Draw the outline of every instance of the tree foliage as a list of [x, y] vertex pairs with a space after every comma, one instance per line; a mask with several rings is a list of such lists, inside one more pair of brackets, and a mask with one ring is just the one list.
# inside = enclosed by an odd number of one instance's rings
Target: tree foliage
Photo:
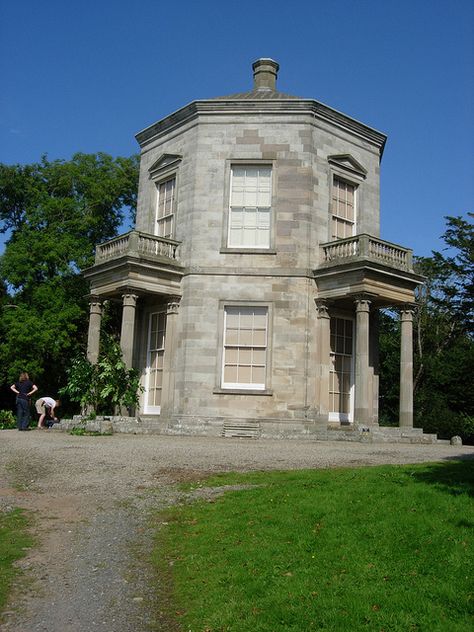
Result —
[[77, 154], [70, 161], [60, 160], [50, 161], [44, 156], [39, 163], [28, 165], [0, 165], [0, 231], [8, 235], [4, 254], [0, 258], [0, 277], [3, 281], [0, 287], [0, 382], [11, 383], [22, 369], [33, 375], [42, 393], [54, 394], [61, 384], [70, 359], [85, 342], [88, 321], [86, 299], [88, 288], [79, 271], [93, 263], [95, 245], [114, 237], [125, 218], [135, 214], [138, 178], [138, 157], [112, 157], [106, 154]]
[[[447, 227], [443, 237], [446, 247], [443, 252], [433, 251], [431, 257], [416, 258], [417, 271], [425, 276], [425, 286], [420, 294], [418, 307], [414, 322], [414, 390], [415, 424], [446, 439], [458, 433], [471, 442], [474, 438], [474, 390], [471, 385], [474, 372], [474, 341], [473, 318], [474, 296], [474, 227], [472, 223], [473, 214], [468, 213], [466, 218], [447, 216]], [[398, 402], [399, 325], [393, 314], [386, 314], [382, 317], [381, 354], [381, 417], [386, 424], [396, 417]]]

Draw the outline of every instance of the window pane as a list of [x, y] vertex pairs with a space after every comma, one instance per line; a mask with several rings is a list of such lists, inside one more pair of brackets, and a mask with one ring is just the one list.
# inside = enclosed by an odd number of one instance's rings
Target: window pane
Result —
[[248, 190], [252, 189], [256, 190], [258, 183], [258, 177], [259, 169], [256, 167], [247, 167], [245, 175], [245, 188]]
[[243, 207], [244, 205], [244, 194], [243, 190], [233, 190], [232, 195], [232, 202], [233, 208], [236, 207]]
[[236, 348], [228, 348], [226, 349], [225, 358], [225, 363], [228, 364], [237, 364], [238, 360], [238, 349]]
[[251, 366], [245, 366], [239, 365], [238, 372], [238, 382], [244, 384], [250, 384], [251, 382]]
[[348, 394], [341, 394], [341, 411], [339, 412], [345, 413], [349, 413], [350, 409], [350, 398]]
[[266, 328], [267, 316], [267, 308], [261, 307], [255, 307], [257, 308], [253, 308], [254, 320], [254, 326], [260, 328]]
[[257, 216], [256, 215], [256, 220], [257, 224], [260, 229], [269, 229], [270, 225], [270, 211], [268, 210], [264, 210], [260, 209]]
[[238, 309], [232, 308], [227, 308], [226, 311], [226, 323], [229, 328], [239, 328], [240, 312]]
[[247, 346], [251, 346], [253, 342], [253, 334], [252, 330], [240, 330], [239, 343], [240, 345]]
[[245, 349], [246, 348], [241, 348], [239, 352], [239, 364], [241, 364], [250, 365], [252, 360], [252, 350], [251, 348]]
[[257, 346], [265, 346], [266, 344], [266, 331], [264, 330], [255, 330], [253, 336], [253, 344]]
[[228, 345], [237, 345], [239, 342], [239, 333], [238, 329], [227, 329], [225, 339], [225, 344]]
[[254, 320], [254, 316], [253, 311], [243, 311], [240, 315], [240, 328], [243, 329], [243, 328], [248, 329], [252, 329]]
[[254, 348], [252, 354], [252, 364], [257, 365], [265, 365], [266, 355], [266, 350], [264, 349], [260, 349]]
[[244, 212], [242, 208], [234, 208], [236, 209], [232, 209], [230, 217], [230, 223], [232, 228], [240, 228], [243, 226], [244, 222]]
[[229, 383], [237, 383], [237, 366], [225, 366], [224, 371], [224, 382]]
[[252, 369], [252, 383], [257, 384], [264, 384], [265, 382], [265, 368], [263, 367], [259, 367], [253, 366]]
[[254, 190], [247, 190], [245, 193], [245, 197], [244, 206], [247, 207], [257, 207], [257, 191], [256, 189]]
[[250, 229], [254, 230], [257, 225], [257, 212], [256, 208], [245, 207], [243, 211], [243, 224], [246, 229]]
[[233, 184], [235, 187], [239, 187], [239, 186], [243, 188], [244, 184], [245, 176], [245, 168], [243, 167], [234, 167], [232, 168], [233, 176]]

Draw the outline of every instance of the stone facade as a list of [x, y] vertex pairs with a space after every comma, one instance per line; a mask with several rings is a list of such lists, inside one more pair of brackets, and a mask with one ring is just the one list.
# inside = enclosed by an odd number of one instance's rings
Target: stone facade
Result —
[[[401, 426], [412, 428], [411, 316], [416, 288], [421, 280], [412, 270], [410, 250], [379, 239], [379, 166], [386, 136], [311, 99], [301, 99], [276, 91], [277, 62], [266, 59], [254, 63], [254, 88], [249, 92], [192, 103], [139, 133], [141, 160], [136, 230], [97, 247], [96, 264], [84, 272], [91, 283], [91, 313], [88, 354], [93, 362], [97, 357], [101, 304], [105, 299], [123, 301], [121, 340], [125, 361], [141, 370], [144, 390], [137, 415], [163, 431], [175, 433], [273, 437], [324, 436], [342, 426], [376, 429], [378, 424], [377, 309], [389, 306], [402, 309]], [[355, 214], [351, 221], [336, 218], [335, 203]], [[272, 202], [231, 205], [240, 196], [268, 200]], [[351, 234], [334, 240], [334, 222]], [[232, 230], [257, 243], [235, 243]]]

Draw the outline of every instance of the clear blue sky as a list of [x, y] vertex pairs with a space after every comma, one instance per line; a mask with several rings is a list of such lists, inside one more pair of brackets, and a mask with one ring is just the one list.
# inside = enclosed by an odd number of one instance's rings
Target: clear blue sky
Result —
[[473, 0], [301, 0], [180, 1], [142, 0], [3, 0], [0, 6], [0, 162], [11, 164], [37, 162], [45, 152], [50, 159], [71, 157], [72, 153], [104, 151], [114, 155], [130, 155], [138, 150], [133, 134], [191, 101], [251, 89], [251, 63], [259, 57], [272, 57], [280, 63], [278, 87], [281, 91], [318, 100], [389, 135], [382, 165], [382, 238], [413, 248], [417, 255], [428, 255], [443, 244], [438, 240], [445, 227], [444, 215], [463, 215], [474, 206], [474, 4]]

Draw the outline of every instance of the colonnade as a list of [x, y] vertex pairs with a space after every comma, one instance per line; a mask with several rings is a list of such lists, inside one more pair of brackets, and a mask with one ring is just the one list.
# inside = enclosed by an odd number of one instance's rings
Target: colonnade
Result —
[[[174, 384], [174, 348], [176, 340], [176, 323], [178, 315], [180, 297], [171, 296], [166, 304], [166, 325], [165, 348], [163, 372], [163, 390], [164, 400], [161, 407], [163, 413], [172, 403]], [[134, 355], [135, 341], [135, 326], [137, 302], [140, 296], [132, 291], [126, 291], [121, 295], [122, 303], [122, 316], [120, 342], [123, 360], [127, 368], [132, 368]], [[90, 308], [87, 353], [87, 359], [92, 363], [96, 363], [99, 357], [101, 320], [103, 311], [103, 302], [101, 298], [96, 296], [91, 296], [89, 300]]]
[[[354, 299], [355, 317], [354, 401], [354, 421], [359, 424], [369, 425], [374, 422], [372, 386], [373, 374], [370, 364], [370, 318], [372, 301], [367, 297], [361, 296]], [[400, 393], [399, 426], [403, 428], [413, 428], [413, 323], [414, 305], [405, 305], [400, 308], [401, 332], [400, 367]], [[327, 421], [329, 412], [330, 340], [330, 316], [328, 304], [323, 300], [316, 300], [318, 326], [316, 341], [319, 361], [318, 365], [316, 398], [321, 422]], [[167, 304], [167, 318], [163, 374], [164, 378], [162, 412], [172, 405], [174, 374], [173, 360], [179, 302], [179, 297], [169, 297]], [[135, 323], [138, 295], [130, 291], [122, 293], [122, 320], [120, 341], [124, 362], [129, 369], [133, 366]], [[102, 301], [98, 296], [91, 296], [87, 353], [87, 357], [92, 364], [97, 362], [99, 354]]]
[[[355, 347], [354, 370], [354, 421], [359, 424], [369, 425], [374, 422], [372, 410], [373, 404], [372, 387], [373, 372], [370, 366], [370, 328], [371, 302], [370, 298], [362, 296], [354, 299], [355, 317]], [[403, 428], [413, 428], [413, 323], [414, 305], [406, 305], [400, 308], [401, 331], [399, 426]], [[320, 421], [328, 419], [329, 411], [330, 340], [330, 317], [328, 303], [324, 300], [316, 300], [318, 327], [318, 333], [316, 343], [318, 347], [319, 367], [317, 374], [318, 387], [316, 396], [318, 400]]]

